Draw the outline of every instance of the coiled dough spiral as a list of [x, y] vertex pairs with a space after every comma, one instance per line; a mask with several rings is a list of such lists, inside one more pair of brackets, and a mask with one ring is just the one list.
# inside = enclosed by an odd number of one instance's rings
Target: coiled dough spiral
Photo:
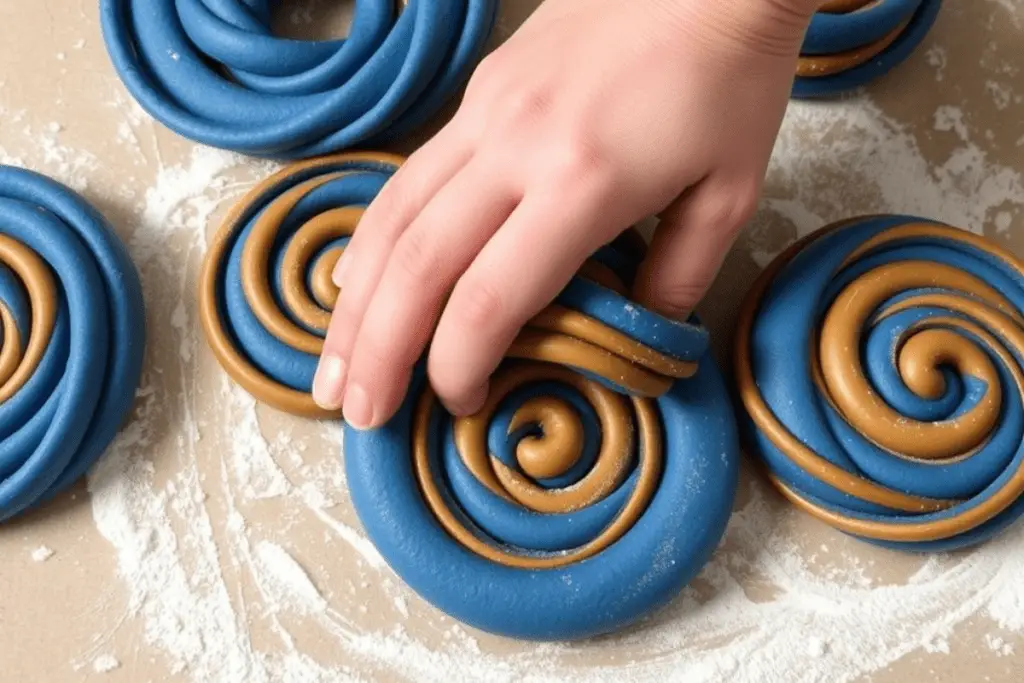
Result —
[[497, 0], [356, 0], [349, 37], [326, 41], [300, 41], [271, 35], [272, 0], [100, 0], [103, 35], [112, 63], [129, 92], [149, 114], [178, 134], [197, 142], [256, 156], [279, 158], [305, 158], [395, 138], [427, 121], [461, 86], [485, 47], [497, 14]]
[[596, 254], [560, 296], [522, 331], [492, 380], [485, 408], [470, 418], [454, 419], [443, 410], [419, 369], [400, 413], [383, 428], [368, 432], [346, 429], [344, 449], [348, 482], [355, 507], [370, 537], [394, 570], [423, 597], [454, 617], [484, 630], [518, 638], [567, 640], [609, 632], [628, 625], [674, 597], [706, 563], [723, 534], [734, 497], [738, 471], [738, 439], [727, 391], [708, 349], [707, 332], [695, 323], [674, 322], [632, 303], [626, 296], [645, 246], [639, 236], [629, 233]]
[[783, 495], [802, 509], [845, 532], [885, 546], [918, 551], [946, 550], [975, 544], [1002, 530], [1024, 512], [1024, 279], [1024, 265], [1010, 253], [980, 237], [946, 225], [909, 216], [874, 216], [854, 219], [814, 233], [777, 258], [754, 286], [741, 314], [735, 349], [736, 376], [753, 447]]
[[[485, 408], [473, 418], [453, 420], [440, 406], [426, 382], [421, 363], [400, 413], [381, 429], [364, 432], [345, 427], [345, 460], [351, 497], [368, 534], [397, 573], [430, 602], [465, 622], [496, 633], [539, 639], [577, 638], [620, 628], [668, 601], [701, 569], [724, 533], [738, 477], [738, 439], [727, 391], [708, 349], [708, 333], [697, 324], [672, 322], [629, 301], [626, 295], [646, 245], [631, 231], [596, 254], [558, 298], [521, 332], [494, 378]], [[300, 415], [338, 418], [317, 408], [309, 393], [330, 312], [339, 294], [330, 274], [365, 207], [402, 162], [401, 158], [373, 153], [350, 153], [293, 164], [255, 188], [230, 212], [210, 247], [200, 282], [200, 316], [215, 355], [233, 378], [263, 402]]]
[[347, 153], [292, 164], [255, 187], [229, 211], [208, 249], [200, 277], [199, 298], [200, 321], [215, 356], [231, 377], [257, 399], [280, 410], [308, 417], [329, 418], [341, 416], [317, 407], [310, 394], [312, 381], [338, 290], [330, 276], [364, 210], [403, 161], [399, 156], [375, 153]]
[[141, 372], [145, 340], [144, 307], [138, 275], [124, 247], [103, 218], [77, 194], [54, 181], [27, 170], [0, 165], [0, 376], [0, 522], [38, 505], [77, 481], [108, 447], [132, 407]]
[[859, 87], [884, 75], [907, 59], [929, 33], [940, 11], [942, 0], [829, 0], [813, 17], [802, 46], [793, 93], [795, 98], [807, 98], [831, 96]]

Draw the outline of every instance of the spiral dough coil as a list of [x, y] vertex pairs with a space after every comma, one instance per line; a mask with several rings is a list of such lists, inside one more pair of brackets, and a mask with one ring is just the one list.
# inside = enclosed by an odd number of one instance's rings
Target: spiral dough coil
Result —
[[942, 0], [829, 0], [813, 17], [802, 45], [793, 92], [795, 98], [807, 98], [831, 96], [862, 86], [888, 72], [907, 59], [928, 34], [938, 15]]
[[0, 389], [0, 520], [8, 519], [43, 502], [78, 480], [109, 445], [131, 408], [140, 379], [145, 334], [143, 302], [138, 276], [125, 250], [104, 219], [77, 194], [50, 179], [22, 169], [0, 166]]
[[373, 142], [384, 143], [413, 129], [430, 119], [464, 82], [485, 47], [497, 14], [497, 0], [355, 0], [350, 35], [343, 40], [303, 41], [277, 37], [271, 33], [272, 0], [100, 0], [103, 35], [112, 62], [128, 91], [148, 113], [178, 134], [198, 142], [251, 155], [276, 158], [307, 158]]
[[403, 408], [384, 428], [367, 432], [345, 430], [346, 474], [357, 513], [372, 540], [396, 572], [427, 600], [459, 619], [487, 631], [529, 639], [573, 639], [611, 631], [629, 624], [672, 598], [704, 566], [724, 531], [737, 483], [737, 435], [727, 393], [707, 347], [707, 333], [697, 325], [673, 322], [630, 302], [625, 296], [645, 245], [633, 232], [596, 253], [553, 304], [533, 319], [518, 336], [492, 380], [486, 405], [473, 417], [454, 419], [444, 411], [418, 367]]
[[[707, 332], [697, 325], [669, 321], [624, 298], [646, 245], [631, 231], [597, 253], [555, 301], [525, 326], [493, 379], [485, 407], [473, 417], [455, 420], [443, 411], [417, 366], [408, 396], [396, 417], [381, 429], [365, 432], [345, 429], [346, 469], [354, 505], [371, 538], [394, 569], [428, 600], [458, 618], [486, 630], [528, 638], [574, 638], [609, 631], [629, 623], [673, 597], [704, 565], [723, 534], [735, 491], [738, 468], [738, 437], [726, 390], [708, 350]], [[204, 329], [217, 358], [235, 380], [263, 402], [302, 416], [337, 417], [318, 408], [309, 393], [330, 311], [340, 295], [329, 276], [364, 209], [402, 162], [402, 158], [372, 153], [349, 153], [294, 164], [266, 180], [231, 210], [210, 247], [201, 277], [200, 308]]]
[[736, 375], [752, 444], [781, 493], [800, 508], [847, 533], [885, 546], [921, 551], [954, 549], [978, 543], [1006, 527], [1024, 511], [1024, 276], [1024, 266], [1014, 256], [982, 238], [942, 224], [902, 215], [858, 218], [815, 233], [778, 257], [754, 286], [742, 310], [735, 351]]

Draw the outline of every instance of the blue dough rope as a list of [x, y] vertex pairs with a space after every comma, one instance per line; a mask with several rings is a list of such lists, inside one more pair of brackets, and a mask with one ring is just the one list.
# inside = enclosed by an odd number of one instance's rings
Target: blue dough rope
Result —
[[[842, 68], [813, 76], [796, 76], [791, 96], [800, 99], [830, 97], [858, 88], [883, 76], [906, 60], [922, 42], [934, 25], [943, 0], [878, 0], [852, 12], [838, 13], [818, 12], [812, 19], [801, 50], [801, 64], [812, 64], [820, 58], [849, 56]], [[879, 44], [888, 37], [892, 39], [881, 52], [866, 59], [856, 57], [855, 51], [868, 51], [873, 44]]]
[[0, 313], [4, 346], [0, 355], [0, 520], [6, 520], [47, 500], [79, 479], [107, 448], [133, 405], [144, 354], [144, 307], [138, 275], [123, 246], [102, 217], [73, 191], [47, 178], [22, 169], [0, 166]]
[[315, 156], [359, 145], [388, 142], [427, 121], [461, 86], [484, 49], [497, 15], [497, 0], [411, 0], [400, 12], [394, 0], [356, 0], [350, 36], [341, 40], [299, 41], [271, 35], [271, 0], [100, 0], [103, 35], [113, 64], [130, 93], [148, 113], [181, 136], [215, 147], [263, 157], [296, 159]]
[[1024, 512], [1024, 289], [1024, 266], [1012, 254], [972, 234], [912, 216], [879, 216], [854, 219], [814, 234], [780, 256], [754, 285], [741, 313], [735, 352], [736, 377], [751, 445], [782, 494], [801, 508], [845, 532], [883, 546], [914, 551], [944, 551], [977, 544], [1004, 529]]

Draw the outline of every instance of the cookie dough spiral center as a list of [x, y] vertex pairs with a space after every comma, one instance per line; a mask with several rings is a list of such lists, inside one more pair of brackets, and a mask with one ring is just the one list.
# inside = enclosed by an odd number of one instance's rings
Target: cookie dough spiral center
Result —
[[525, 403], [515, 414], [509, 428], [511, 433], [529, 424], [535, 425], [540, 434], [525, 436], [516, 448], [517, 462], [525, 473], [536, 480], [550, 479], [564, 475], [579, 461], [583, 451], [584, 431], [580, 419], [568, 404], [554, 397], [538, 397]]
[[878, 267], [852, 283], [837, 297], [824, 321], [820, 343], [822, 374], [829, 394], [846, 418], [864, 435], [887, 450], [913, 458], [933, 460], [957, 457], [981, 445], [997, 424], [1002, 403], [999, 374], [984, 352], [967, 338], [941, 326], [965, 330], [978, 336], [986, 334], [965, 320], [950, 317], [911, 327], [895, 360], [908, 387], [923, 398], [937, 398], [946, 386], [940, 368], [950, 367], [987, 385], [985, 397], [957, 418], [928, 422], [909, 419], [888, 405], [872, 388], [859, 360], [860, 336], [875, 312], [891, 298], [906, 291], [926, 291], [939, 285], [960, 295], [921, 293], [883, 309], [875, 322], [910, 306], [942, 305], [946, 309], [974, 318], [998, 317], [998, 310], [1010, 307], [1000, 294], [976, 277], [946, 265], [916, 261], [907, 261]]

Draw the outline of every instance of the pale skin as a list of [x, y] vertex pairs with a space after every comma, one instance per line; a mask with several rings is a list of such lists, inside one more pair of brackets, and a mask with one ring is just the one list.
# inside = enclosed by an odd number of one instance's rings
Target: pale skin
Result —
[[488, 380], [521, 327], [554, 299], [588, 256], [628, 227], [651, 215], [661, 218], [633, 294], [638, 301], [676, 319], [686, 318], [714, 280], [729, 248], [754, 211], [788, 99], [803, 33], [821, 0], [546, 0], [512, 38], [484, 59], [472, 77], [456, 115], [436, 136], [411, 156], [367, 210], [333, 277], [343, 291], [333, 315], [313, 387], [313, 399], [325, 409], [342, 410], [347, 424], [359, 429], [375, 428], [390, 420], [404, 399], [413, 367], [426, 351], [430, 383], [450, 413], [467, 416], [480, 408], [487, 394]]

